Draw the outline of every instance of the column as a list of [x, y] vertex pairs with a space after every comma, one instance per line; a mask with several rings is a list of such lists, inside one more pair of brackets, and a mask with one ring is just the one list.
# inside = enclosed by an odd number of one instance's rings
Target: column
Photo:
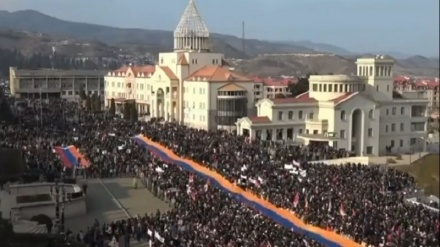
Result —
[[267, 129], [261, 129], [261, 140], [266, 140], [267, 135], [266, 130]]

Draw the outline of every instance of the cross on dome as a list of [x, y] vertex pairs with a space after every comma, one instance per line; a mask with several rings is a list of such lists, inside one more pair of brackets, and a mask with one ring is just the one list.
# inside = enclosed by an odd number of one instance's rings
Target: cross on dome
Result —
[[174, 50], [182, 50], [209, 51], [209, 31], [205, 23], [201, 17], [195, 4], [194, 0], [190, 0], [174, 32]]

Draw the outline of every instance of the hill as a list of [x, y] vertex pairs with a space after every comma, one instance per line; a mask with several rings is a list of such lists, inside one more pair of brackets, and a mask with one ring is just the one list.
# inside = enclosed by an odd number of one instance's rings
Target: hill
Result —
[[[140, 46], [152, 53], [156, 54], [160, 51], [167, 51], [172, 49], [173, 45], [173, 35], [172, 31], [118, 28], [92, 24], [72, 22], [62, 20], [31, 10], [12, 12], [0, 11], [0, 29], [9, 29], [45, 33], [61, 37], [89, 40], [93, 40], [105, 43], [112, 46], [118, 46], [119, 44]], [[246, 47], [246, 53], [242, 53], [242, 40], [234, 36], [218, 34], [212, 34], [212, 49], [216, 51], [223, 52], [228, 57], [237, 57], [242, 58], [259, 54], [270, 53], [290, 53], [295, 52], [306, 53], [315, 53], [310, 49], [296, 45], [275, 43], [250, 39], [245, 41]]]
[[[36, 53], [51, 54], [53, 45], [57, 48], [57, 53], [73, 57], [103, 57], [114, 58], [120, 63], [134, 60], [141, 55], [148, 53], [155, 55], [160, 52], [173, 50], [173, 35], [172, 31], [118, 28], [92, 24], [64, 21], [32, 10], [16, 11], [17, 12], [0, 11], [0, 49], [15, 49], [25, 54]], [[225, 54], [226, 58], [240, 58], [234, 62], [237, 70], [254, 75], [268, 76], [291, 75], [302, 75], [309, 72], [315, 72], [321, 74], [333, 73], [338, 74], [347, 74], [354, 73], [355, 69], [354, 61], [360, 55], [336, 46], [306, 41], [289, 42], [264, 41], [252, 39], [245, 40], [245, 52], [242, 51], [243, 40], [232, 35], [212, 34], [212, 49]], [[396, 59], [394, 74], [398, 75], [439, 76], [439, 63], [438, 58], [428, 58], [420, 56], [414, 56], [403, 59]], [[267, 55], [269, 54], [288, 54], [286, 55]], [[11, 63], [2, 66], [7, 68]]]
[[[307, 73], [330, 74], [353, 74], [356, 72], [355, 61], [358, 56], [342, 56], [331, 54], [289, 54], [287, 55], [272, 55], [260, 56], [246, 60], [241, 60], [235, 63], [237, 71], [257, 76], [272, 76], [287, 75], [298, 76]], [[439, 65], [438, 60], [430, 59], [420, 56], [415, 56], [405, 59], [396, 59], [395, 65], [393, 71], [394, 75], [431, 76], [439, 77]]]

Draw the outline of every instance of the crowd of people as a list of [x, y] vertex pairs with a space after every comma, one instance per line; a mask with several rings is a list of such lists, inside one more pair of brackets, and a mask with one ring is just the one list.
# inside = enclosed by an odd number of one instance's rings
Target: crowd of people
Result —
[[92, 165], [88, 172], [88, 176], [113, 177], [135, 174], [154, 182], [156, 191], [180, 191], [173, 194], [173, 208], [168, 212], [149, 214], [122, 222], [104, 224], [99, 227], [94, 226], [86, 232], [84, 240], [92, 246], [98, 246], [102, 239], [117, 241], [121, 233], [124, 239], [137, 238], [150, 240], [156, 246], [323, 246], [310, 238], [279, 225], [214, 187], [208, 182], [154, 156], [130, 137], [142, 134], [165, 146], [181, 157], [189, 158], [215, 171], [231, 182], [251, 191], [279, 207], [288, 209], [307, 223], [336, 232], [359, 243], [365, 243], [370, 246], [439, 246], [439, 225], [438, 213], [421, 206], [407, 203], [405, 193], [415, 187], [414, 179], [407, 174], [394, 169], [356, 164], [333, 166], [311, 163], [307, 161], [346, 155], [342, 152], [321, 146], [287, 146], [269, 142], [263, 143], [246, 139], [224, 131], [207, 131], [194, 129], [177, 124], [153, 119], [148, 122], [133, 122], [114, 118], [105, 113], [86, 114], [76, 103], [55, 100], [44, 102], [30, 102], [23, 106], [16, 106], [14, 110], [19, 118], [18, 124], [0, 124], [0, 147], [22, 149], [28, 169], [37, 169], [47, 175], [61, 173], [63, 165], [53, 150], [53, 146], [74, 145], [85, 155]]

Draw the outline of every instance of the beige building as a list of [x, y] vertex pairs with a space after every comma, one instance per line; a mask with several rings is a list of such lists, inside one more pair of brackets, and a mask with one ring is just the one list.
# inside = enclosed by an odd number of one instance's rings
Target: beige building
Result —
[[428, 100], [422, 99], [406, 98], [393, 91], [392, 67], [395, 62], [386, 55], [357, 59], [357, 76], [339, 75], [310, 75], [310, 86], [309, 91], [294, 98], [274, 99], [263, 99], [257, 103], [257, 117], [245, 117], [237, 121], [237, 132], [241, 135], [247, 135], [254, 139], [273, 140], [283, 140], [295, 143], [325, 143], [334, 147], [352, 151], [359, 155], [378, 155], [388, 152], [399, 153], [411, 151], [421, 151], [426, 149], [427, 125], [426, 115]]
[[158, 61], [154, 68], [149, 68], [144, 71], [138, 67], [132, 66], [124, 67], [116, 71], [112, 71], [105, 77], [106, 85], [106, 105], [108, 105], [112, 98], [120, 102], [132, 99], [136, 100], [140, 111], [149, 112], [152, 117], [159, 117], [169, 121], [177, 121], [183, 124], [197, 128], [206, 129], [236, 129], [235, 122], [239, 118], [255, 114], [255, 102], [262, 98], [263, 83], [257, 83], [251, 78], [237, 74], [230, 69], [224, 59], [224, 55], [210, 51], [210, 34], [195, 5], [194, 1], [190, 0], [174, 33], [174, 51], [161, 53], [158, 56]]
[[431, 79], [413, 79], [409, 77], [400, 76], [394, 79], [394, 86], [395, 90], [408, 97], [417, 98], [426, 98], [428, 101], [428, 108], [430, 112], [438, 112], [439, 108], [439, 78]]
[[84, 70], [54, 70], [50, 69], [28, 70], [17, 69], [16, 67], [10, 67], [10, 85], [11, 95], [18, 98], [37, 98], [41, 96], [43, 98], [62, 98], [70, 100], [73, 100], [79, 97], [79, 91], [83, 87], [87, 94], [91, 95], [95, 93], [98, 95], [104, 95], [104, 71]]

